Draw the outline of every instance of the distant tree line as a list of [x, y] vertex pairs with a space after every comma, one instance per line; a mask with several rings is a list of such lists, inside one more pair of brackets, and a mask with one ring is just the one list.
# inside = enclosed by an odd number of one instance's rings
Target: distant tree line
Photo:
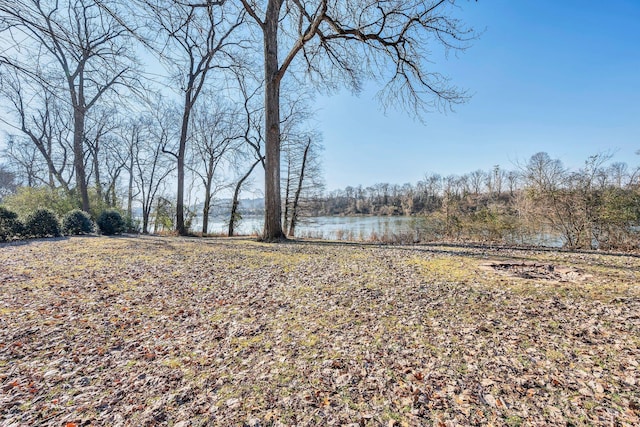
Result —
[[424, 219], [419, 238], [423, 240], [458, 240], [490, 242], [523, 243], [540, 241], [546, 236], [559, 238], [564, 246], [570, 248], [630, 249], [640, 247], [640, 169], [621, 162], [609, 163], [611, 156], [602, 154], [591, 156], [579, 170], [569, 170], [559, 161], [542, 152], [534, 155], [524, 164], [513, 170], [505, 170], [496, 165], [491, 171], [477, 170], [467, 174], [443, 176], [431, 173], [418, 183], [401, 185], [382, 183], [367, 187], [347, 187], [316, 200], [312, 209], [312, 215], [413, 215]]

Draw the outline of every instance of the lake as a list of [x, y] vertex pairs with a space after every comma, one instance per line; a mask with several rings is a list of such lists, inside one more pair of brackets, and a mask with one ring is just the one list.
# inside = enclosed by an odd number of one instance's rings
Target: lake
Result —
[[[424, 236], [425, 230], [429, 228], [429, 222], [421, 217], [395, 216], [325, 216], [319, 217], [303, 218], [296, 228], [296, 237], [325, 239], [330, 240], [373, 241], [379, 241], [403, 243], [412, 243], [419, 240], [419, 236]], [[546, 233], [535, 236], [513, 238], [511, 243], [518, 244], [554, 247], [561, 247], [563, 243], [558, 236]], [[264, 218], [260, 216], [248, 216], [243, 218], [236, 228], [236, 235], [258, 235], [262, 233]], [[211, 217], [209, 224], [209, 234], [226, 234], [228, 228], [227, 218], [217, 217]], [[198, 232], [201, 228], [201, 218], [196, 218], [191, 231]]]
[[[322, 217], [303, 218], [296, 227], [296, 237], [303, 237], [320, 238], [332, 240], [357, 240], [366, 241], [380, 236], [392, 234], [411, 234], [415, 228], [415, 218], [400, 216], [359, 216], [353, 217], [326, 216]], [[236, 235], [261, 234], [263, 228], [264, 218], [260, 216], [249, 216], [243, 218], [236, 228]], [[228, 218], [209, 218], [209, 233], [226, 233], [228, 229]], [[192, 227], [192, 231], [201, 231], [201, 218], [197, 218]]]

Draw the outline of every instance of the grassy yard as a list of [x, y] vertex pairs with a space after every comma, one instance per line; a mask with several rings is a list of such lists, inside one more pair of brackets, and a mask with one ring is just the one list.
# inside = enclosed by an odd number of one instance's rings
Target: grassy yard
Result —
[[633, 256], [437, 246], [400, 247], [304, 241], [272, 245], [244, 239], [191, 239], [148, 237], [84, 237], [0, 245], [0, 426], [46, 425], [293, 426], [338, 425], [368, 426], [479, 425], [509, 426], [572, 425], [639, 425], [640, 417], [640, 258]]

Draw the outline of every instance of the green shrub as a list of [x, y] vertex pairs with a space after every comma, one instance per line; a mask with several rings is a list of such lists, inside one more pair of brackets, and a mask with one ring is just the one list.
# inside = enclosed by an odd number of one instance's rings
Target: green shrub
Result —
[[27, 217], [25, 224], [25, 235], [38, 238], [41, 237], [48, 237], [50, 236], [57, 237], [61, 235], [59, 222], [54, 213], [47, 209], [38, 209]]
[[4, 198], [4, 205], [9, 209], [18, 214], [19, 218], [25, 218], [31, 213], [39, 209], [48, 209], [60, 217], [72, 210], [81, 207], [76, 197], [67, 193], [62, 189], [53, 189], [46, 187], [40, 187], [36, 188], [28, 187], [20, 187], [15, 194], [9, 195]]
[[85, 212], [78, 209], [74, 209], [66, 214], [63, 219], [62, 228], [64, 235], [74, 235], [89, 234], [94, 231], [94, 225], [89, 215]]
[[98, 217], [97, 221], [96, 221], [101, 233], [104, 235], [109, 235], [120, 234], [126, 230], [126, 224], [124, 220], [119, 212], [114, 210], [104, 210]]
[[12, 238], [21, 236], [23, 232], [23, 227], [22, 223], [18, 220], [18, 216], [16, 213], [9, 210], [3, 207], [0, 207], [0, 241], [4, 241], [12, 239]]

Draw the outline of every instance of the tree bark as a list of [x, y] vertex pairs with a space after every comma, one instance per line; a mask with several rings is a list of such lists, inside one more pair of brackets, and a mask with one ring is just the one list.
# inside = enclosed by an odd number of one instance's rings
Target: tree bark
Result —
[[210, 208], [210, 197], [206, 196], [205, 197], [203, 212], [202, 237], [203, 235], [203, 237], [207, 234], [208, 230], [208, 224]]
[[207, 234], [208, 230], [208, 225], [210, 208], [211, 200], [211, 189], [213, 178], [213, 159], [210, 159], [209, 162], [207, 174], [207, 178], [205, 188], [205, 193], [203, 211], [203, 216], [202, 233], [203, 237]]
[[278, 241], [286, 238], [283, 232], [281, 219], [280, 168], [280, 80], [278, 58], [278, 34], [279, 16], [282, 0], [273, 0], [268, 3], [263, 30], [264, 34], [265, 90], [265, 123], [266, 127], [265, 162], [265, 221], [262, 239], [266, 241]]
[[180, 138], [177, 159], [177, 190], [176, 213], [176, 230], [179, 235], [183, 236], [189, 233], [185, 226], [184, 217], [184, 191], [185, 169], [185, 158], [187, 134], [192, 102], [189, 91], [185, 96], [186, 96], [182, 122]]
[[75, 106], [74, 111], [74, 138], [73, 142], [74, 160], [74, 164], [76, 179], [76, 185], [80, 194], [82, 206], [82, 210], [88, 213], [90, 212], [90, 204], [86, 179], [84, 159], [84, 135], [85, 113], [81, 106]]
[[[103, 200], [102, 185], [100, 173], [99, 152], [99, 143], [97, 140], [92, 154], [93, 160], [94, 173], [94, 177], [96, 188], [97, 198], [100, 202]], [[107, 199], [104, 200], [107, 201]]]
[[283, 230], [286, 231], [288, 227], [289, 215], [289, 202], [291, 182], [291, 165], [292, 161], [290, 152], [288, 156], [287, 167], [287, 173], [285, 190], [284, 207], [283, 226]]
[[[129, 170], [128, 168], [129, 174], [128, 186], [127, 199], [127, 212], [128, 218], [132, 219], [133, 217], [132, 213], [133, 197], [134, 173], [133, 175], [134, 165], [134, 160], [133, 145], [130, 146], [129, 153]], [[144, 232], [146, 235], [146, 226]]]

